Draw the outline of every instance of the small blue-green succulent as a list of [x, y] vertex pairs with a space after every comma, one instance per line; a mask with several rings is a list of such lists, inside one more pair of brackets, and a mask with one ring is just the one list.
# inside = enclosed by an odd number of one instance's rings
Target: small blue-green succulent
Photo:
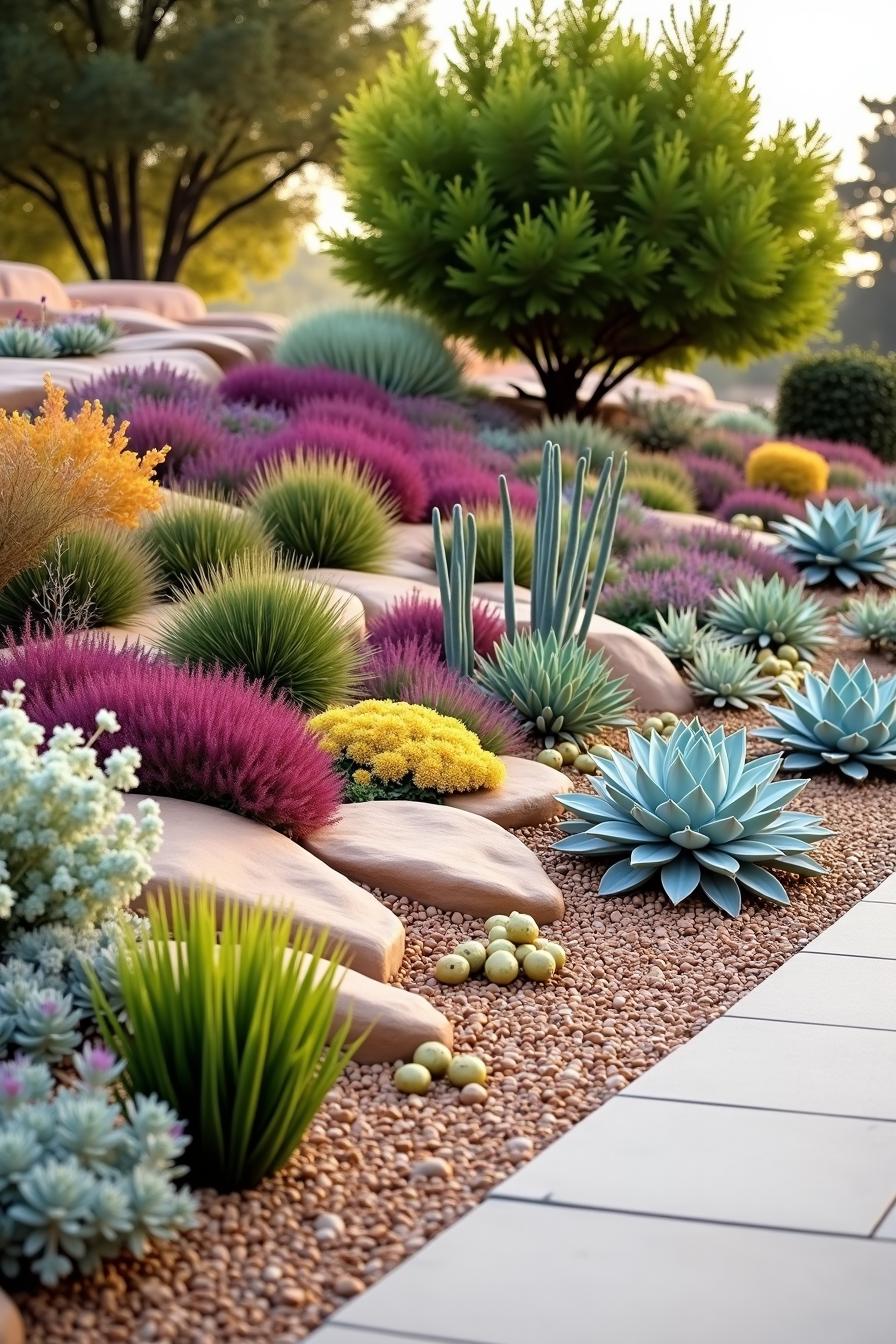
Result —
[[755, 735], [774, 741], [787, 749], [784, 768], [790, 770], [811, 770], [826, 766], [835, 766], [848, 778], [864, 781], [871, 769], [896, 770], [896, 676], [876, 680], [865, 662], [851, 671], [837, 660], [828, 679], [808, 672], [801, 690], [783, 687], [787, 707], [768, 707], [776, 725], [755, 730]]
[[669, 603], [665, 617], [659, 610], [655, 614], [656, 626], [647, 625], [643, 632], [666, 656], [675, 661], [688, 660], [692, 658], [698, 645], [706, 636], [705, 627], [699, 627], [696, 607], [677, 608]]
[[843, 634], [867, 642], [871, 651], [896, 642], [896, 593], [878, 594], [873, 591], [850, 599], [840, 620], [840, 628]]
[[886, 525], [883, 508], [856, 507], [847, 498], [835, 502], [826, 498], [820, 507], [807, 501], [805, 520], [787, 516], [782, 522], [771, 522], [771, 528], [779, 534], [784, 555], [799, 567], [805, 579], [810, 585], [834, 580], [851, 589], [862, 582], [875, 582], [890, 586], [896, 585], [896, 528]]
[[688, 685], [698, 698], [710, 701], [714, 708], [729, 707], [740, 710], [763, 706], [778, 693], [778, 681], [764, 674], [752, 651], [722, 641], [716, 638], [704, 638], [698, 642], [689, 661], [684, 663], [683, 668]]
[[789, 585], [777, 574], [767, 579], [756, 577], [747, 582], [739, 578], [732, 589], [720, 591], [707, 612], [706, 623], [710, 630], [732, 643], [759, 649], [790, 645], [796, 648], [801, 659], [810, 659], [823, 646], [832, 643], [827, 631], [827, 611], [816, 597], [807, 594], [803, 584]]
[[92, 356], [102, 354], [110, 348], [118, 334], [117, 325], [107, 319], [88, 318], [64, 320], [53, 324], [46, 329], [46, 334], [53, 343], [57, 357]]
[[19, 358], [51, 359], [56, 357], [57, 351], [55, 343], [47, 332], [38, 326], [33, 326], [24, 322], [14, 321], [0, 329], [0, 357]]
[[574, 792], [558, 799], [577, 819], [560, 823], [568, 837], [556, 843], [555, 849], [600, 860], [620, 856], [602, 876], [598, 895], [618, 895], [658, 881], [674, 905], [699, 892], [729, 916], [739, 914], [744, 892], [778, 904], [789, 904], [788, 892], [770, 868], [798, 874], [819, 874], [825, 871], [809, 853], [816, 843], [831, 834], [815, 815], [783, 809], [805, 788], [806, 780], [774, 781], [782, 758], [778, 754], [746, 762], [746, 729], [727, 736], [722, 726], [710, 733], [696, 720], [678, 725], [669, 739], [653, 733], [648, 740], [633, 732], [628, 733], [631, 759], [618, 750], [599, 762], [601, 775], [590, 780], [596, 796]]

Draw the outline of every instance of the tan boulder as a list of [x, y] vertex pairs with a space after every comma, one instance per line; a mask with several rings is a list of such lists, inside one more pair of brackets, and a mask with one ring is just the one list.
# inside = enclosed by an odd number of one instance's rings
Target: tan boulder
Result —
[[24, 1344], [25, 1338], [24, 1328], [21, 1316], [13, 1301], [0, 1288], [0, 1344]]
[[[405, 940], [402, 922], [377, 899], [316, 858], [312, 852], [262, 824], [216, 807], [176, 799], [157, 797], [164, 824], [162, 847], [153, 858], [154, 878], [144, 890], [138, 909], [152, 892], [164, 895], [172, 883], [183, 889], [205, 883], [214, 887], [221, 899], [232, 898], [249, 905], [263, 904], [293, 913], [295, 924], [316, 931], [329, 930], [332, 944], [345, 943], [348, 949], [347, 962], [360, 974], [385, 982], [397, 972], [403, 956]], [[126, 810], [133, 812], [141, 799], [137, 794], [125, 798]]]
[[395, 530], [394, 553], [404, 559], [415, 563], [429, 570], [433, 570], [433, 536], [431, 523], [399, 523]]
[[437, 1040], [451, 1047], [453, 1043], [453, 1028], [447, 1018], [422, 995], [393, 984], [383, 984], [348, 968], [340, 979], [335, 1022], [336, 1027], [350, 1014], [353, 1038], [369, 1028], [370, 1032], [355, 1057], [361, 1062], [378, 1063], [411, 1059], [416, 1048], [423, 1042]]
[[566, 781], [558, 771], [537, 761], [514, 756], [501, 756], [506, 771], [504, 783], [498, 789], [446, 795], [445, 805], [483, 817], [507, 829], [538, 825], [556, 818], [563, 810], [554, 797], [565, 788]]
[[487, 818], [452, 807], [416, 802], [376, 801], [343, 805], [334, 824], [311, 835], [305, 842], [310, 852], [345, 875], [383, 891], [412, 899], [428, 906], [478, 916], [517, 910], [531, 914], [540, 923], [549, 923], [563, 915], [563, 897], [528, 846]]
[[368, 622], [374, 619], [395, 602], [405, 597], [417, 594], [427, 598], [438, 597], [438, 591], [433, 589], [431, 584], [408, 578], [333, 568], [317, 568], [309, 571], [309, 578], [352, 594], [361, 602]]

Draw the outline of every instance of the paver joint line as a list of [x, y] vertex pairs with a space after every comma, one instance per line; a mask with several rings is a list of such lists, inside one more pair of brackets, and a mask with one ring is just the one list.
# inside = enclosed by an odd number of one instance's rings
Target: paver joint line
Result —
[[633, 1099], [669, 1102], [688, 1105], [715, 1106], [726, 1109], [753, 1110], [774, 1113], [824, 1117], [838, 1119], [863, 1121], [884, 1124], [896, 1123], [896, 1118], [891, 1116], [861, 1115], [850, 1112], [839, 1112], [797, 1109], [792, 1107], [772, 1106], [741, 1102], [733, 1103], [716, 1101], [703, 1098], [677, 1097], [639, 1092]]
[[760, 1014], [737, 1013], [736, 1006], [728, 1014], [733, 1018], [744, 1021], [758, 1021], [801, 1026], [830, 1027], [840, 1029], [858, 1031], [872, 1031], [888, 1033], [892, 1033], [896, 1028], [875, 1026], [863, 1024], [832, 1022], [820, 1022], [814, 1019], [798, 1018], [771, 1017]]
[[425, 1341], [425, 1344], [486, 1344], [488, 1342], [465, 1337], [423, 1334], [395, 1329], [383, 1326], [371, 1326], [358, 1323], [344, 1323], [333, 1317], [324, 1322], [324, 1328], [337, 1328], [344, 1331], [365, 1334], [387, 1335], [401, 1341]]

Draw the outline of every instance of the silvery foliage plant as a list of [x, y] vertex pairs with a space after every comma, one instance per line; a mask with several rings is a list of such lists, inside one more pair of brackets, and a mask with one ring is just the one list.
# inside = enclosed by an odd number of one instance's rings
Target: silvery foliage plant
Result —
[[139, 1257], [155, 1239], [168, 1239], [194, 1223], [195, 1205], [192, 1195], [174, 1184], [187, 1170], [176, 1162], [189, 1143], [183, 1125], [168, 1105], [154, 1096], [138, 1096], [119, 1107], [106, 1093], [123, 1066], [105, 1046], [86, 1046], [72, 1061], [78, 1082], [53, 1094], [53, 1078], [47, 1065], [22, 1056], [0, 1064], [0, 1273], [10, 1279], [30, 1270], [48, 1287], [76, 1271], [91, 1273], [103, 1260], [126, 1250]]
[[24, 709], [23, 683], [17, 681], [12, 690], [3, 690], [0, 711], [0, 940], [15, 928], [61, 920], [75, 927], [99, 919], [135, 898], [152, 873], [149, 859], [159, 846], [162, 826], [158, 807], [152, 799], [141, 802], [135, 818], [123, 812], [121, 791], [135, 788], [140, 754], [132, 746], [114, 750], [100, 767], [93, 744], [102, 733], [118, 731], [116, 715], [104, 710], [96, 715], [97, 730], [86, 742], [82, 731], [69, 725], [55, 727], [44, 747], [44, 728], [30, 721]]

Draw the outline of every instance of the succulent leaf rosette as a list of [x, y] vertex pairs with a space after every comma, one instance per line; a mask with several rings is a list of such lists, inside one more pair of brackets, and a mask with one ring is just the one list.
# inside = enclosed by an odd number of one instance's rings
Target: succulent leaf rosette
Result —
[[807, 501], [805, 520], [788, 516], [782, 521], [770, 524], [781, 537], [785, 556], [796, 564], [809, 585], [835, 580], [847, 588], [854, 588], [861, 582], [873, 582], [896, 587], [896, 528], [885, 525], [883, 508], [870, 509], [867, 505], [856, 507], [848, 498], [836, 502], [826, 499], [820, 507]]
[[747, 582], [738, 578], [733, 588], [721, 591], [708, 611], [706, 619], [708, 628], [734, 644], [760, 649], [785, 645], [796, 647], [801, 658], [810, 659], [823, 646], [832, 643], [826, 629], [826, 611], [820, 600], [806, 593], [804, 584], [789, 585], [777, 574], [768, 579], [755, 578]]
[[762, 707], [779, 692], [777, 680], [763, 674], [751, 651], [713, 638], [704, 638], [696, 646], [690, 660], [682, 665], [687, 683], [697, 697], [711, 701], [714, 708], [729, 707], [744, 711], [749, 707]]
[[777, 742], [788, 750], [783, 767], [788, 770], [811, 770], [827, 766], [837, 767], [847, 778], [859, 781], [866, 779], [870, 769], [896, 770], [896, 676], [876, 680], [865, 662], [850, 671], [837, 660], [828, 679], [816, 674], [807, 674], [801, 691], [785, 686], [786, 707], [769, 706], [769, 712], [776, 721], [776, 725], [755, 730], [755, 735]]
[[675, 905], [699, 892], [727, 915], [739, 914], [744, 892], [781, 905], [789, 903], [788, 893], [771, 868], [797, 874], [819, 874], [825, 871], [809, 853], [817, 842], [831, 834], [814, 814], [784, 810], [808, 782], [804, 780], [775, 781], [781, 758], [777, 755], [746, 761], [746, 729], [727, 735], [722, 726], [709, 733], [696, 720], [679, 724], [669, 739], [653, 733], [648, 739], [629, 731], [630, 758], [618, 750], [600, 762], [602, 774], [591, 781], [596, 796], [574, 793], [558, 799], [577, 819], [560, 823], [567, 836], [555, 845], [555, 849], [600, 860], [616, 857], [601, 879], [598, 895], [619, 895], [658, 882]]

